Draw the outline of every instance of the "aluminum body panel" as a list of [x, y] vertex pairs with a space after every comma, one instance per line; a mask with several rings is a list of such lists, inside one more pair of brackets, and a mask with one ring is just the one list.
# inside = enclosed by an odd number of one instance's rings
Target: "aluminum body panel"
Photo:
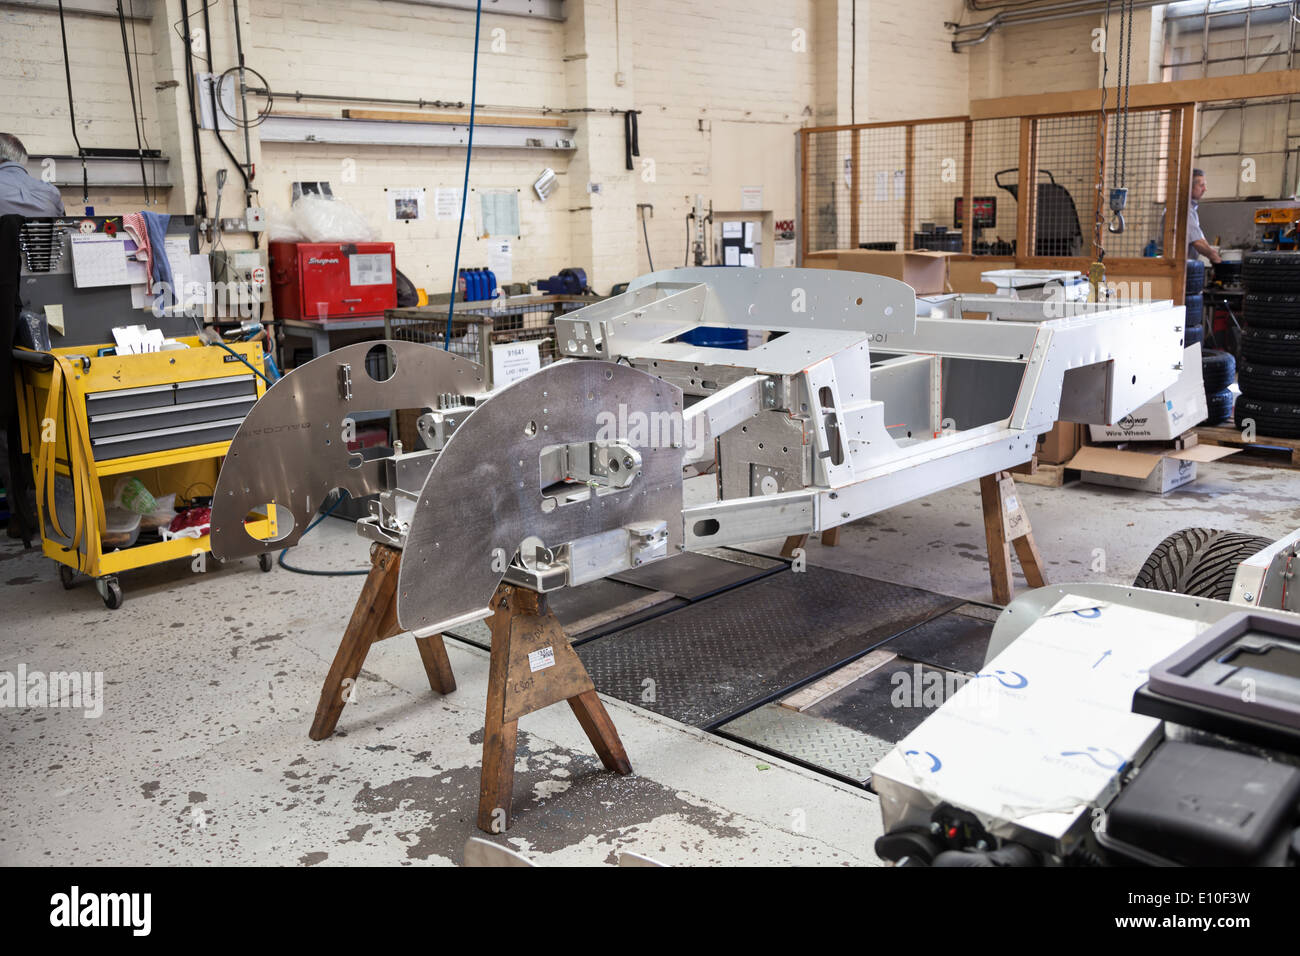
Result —
[[[485, 388], [482, 367], [438, 348], [400, 341], [362, 342], [333, 351], [290, 372], [272, 386], [243, 421], [235, 435], [217, 481], [212, 510], [211, 543], [213, 553], [222, 561], [266, 552], [269, 543], [252, 538], [243, 530], [245, 516], [269, 503], [277, 506], [281, 536], [273, 543], [280, 548], [294, 545], [329, 492], [341, 487], [357, 498], [385, 490], [385, 460], [363, 461], [360, 455], [349, 452], [343, 434], [345, 418], [364, 411], [430, 407], [440, 393], [472, 394]], [[396, 366], [390, 379], [377, 382], [366, 370], [366, 356], [372, 348], [383, 345], [390, 347]], [[342, 385], [342, 369], [349, 367], [348, 386]]]
[[[527, 538], [534, 537], [550, 548], [641, 522], [667, 522], [667, 553], [675, 553], [682, 543], [682, 395], [678, 389], [650, 375], [625, 366], [601, 362], [558, 362], [492, 395], [453, 434], [430, 471], [412, 519], [399, 578], [398, 619], [405, 629], [438, 627], [450, 620], [484, 615], [507, 563]], [[540, 458], [547, 447], [599, 440], [629, 442], [641, 453], [640, 473], [630, 486], [565, 504], [543, 493]]]
[[679, 268], [646, 274], [630, 281], [629, 294], [658, 283], [705, 284], [710, 294], [701, 325], [787, 330], [800, 328], [835, 331], [898, 332], [912, 329], [916, 311], [915, 290], [898, 279], [856, 272], [800, 268]]
[[1230, 603], [1300, 612], [1300, 586], [1296, 583], [1294, 575], [1300, 568], [1300, 529], [1274, 542], [1267, 548], [1241, 562], [1237, 567], [1230, 596]]

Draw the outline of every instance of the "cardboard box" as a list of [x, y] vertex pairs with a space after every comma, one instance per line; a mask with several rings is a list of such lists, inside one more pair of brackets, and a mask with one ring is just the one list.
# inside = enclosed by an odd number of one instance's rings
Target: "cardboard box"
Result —
[[1015, 260], [1010, 258], [967, 255], [954, 255], [948, 261], [948, 280], [950, 291], [956, 293], [987, 294], [991, 295], [997, 292], [996, 286], [981, 279], [981, 273], [988, 271], [1015, 268]]
[[838, 257], [841, 250], [823, 250], [823, 251], [805, 253], [803, 267], [808, 268], [838, 269]]
[[1170, 440], [1206, 420], [1208, 412], [1201, 370], [1201, 344], [1195, 343], [1184, 350], [1182, 372], [1173, 385], [1116, 423], [1104, 425], [1090, 425], [1090, 434], [1092, 442], [1153, 441]]
[[1083, 444], [1084, 438], [1084, 426], [1068, 422], [1057, 422], [1050, 431], [1038, 437], [1036, 453], [1039, 461], [1046, 464], [1061, 464], [1072, 458]]
[[910, 285], [918, 295], [942, 294], [948, 291], [947, 272], [948, 259], [961, 254], [929, 251], [884, 252], [858, 249], [837, 249], [807, 253], [804, 258], [805, 268], [828, 268], [868, 273], [898, 279]]
[[947, 277], [948, 259], [954, 254], [941, 252], [926, 251], [890, 252], [866, 250], [842, 250], [838, 257], [838, 269], [845, 271], [856, 271], [889, 277], [903, 281], [913, 288], [918, 295], [939, 294], [947, 292]]
[[1098, 446], [1084, 446], [1071, 458], [1065, 467], [1080, 470], [1082, 480], [1090, 483], [1162, 494], [1196, 480], [1198, 463], [1214, 461], [1236, 453], [1241, 449], [1201, 445], [1181, 450], [1157, 448], [1151, 450], [1121, 449]]

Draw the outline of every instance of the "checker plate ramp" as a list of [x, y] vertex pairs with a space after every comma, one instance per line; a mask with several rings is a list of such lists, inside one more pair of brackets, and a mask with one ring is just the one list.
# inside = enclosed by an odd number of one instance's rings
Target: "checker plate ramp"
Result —
[[993, 628], [992, 621], [977, 619], [959, 611], [943, 615], [889, 641], [883, 649], [924, 664], [961, 672], [973, 673], [982, 669]]
[[599, 691], [687, 724], [705, 727], [813, 677], [962, 602], [930, 592], [816, 567], [802, 573], [784, 572], [747, 584], [674, 612], [583, 644], [578, 651]]
[[895, 742], [874, 736], [807, 713], [790, 710], [778, 704], [768, 704], [747, 713], [718, 728], [720, 733], [757, 747], [798, 761], [865, 785], [871, 776], [871, 769], [893, 749]]
[[[565, 629], [603, 613], [609, 612], [609, 621], [570, 635], [573, 646], [684, 606], [688, 603], [785, 569], [786, 562], [730, 548], [719, 548], [687, 553], [652, 563], [626, 575], [620, 574], [579, 586], [560, 589], [547, 595], [552, 609]], [[491, 645], [490, 630], [485, 621], [475, 621], [448, 629], [446, 634], [487, 650]], [[676, 596], [642, 607], [637, 607], [657, 591], [666, 592]], [[641, 572], [660, 568], [670, 569], [672, 573], [640, 577]], [[621, 607], [627, 607], [626, 615], [613, 615]]]
[[614, 580], [662, 591], [667, 591], [692, 601], [723, 591], [763, 576], [771, 571], [783, 567], [783, 562], [771, 561], [767, 570], [730, 560], [723, 560], [709, 555], [686, 552], [611, 576]]
[[[600, 579], [580, 586], [563, 588], [548, 595], [550, 605], [560, 623], [567, 629], [577, 623], [603, 613], [615, 611], [654, 594], [652, 590], [608, 579]], [[591, 630], [569, 635], [574, 644], [685, 605], [685, 600], [673, 598], [630, 613]], [[491, 633], [485, 621], [476, 621], [450, 628], [445, 634], [486, 649], [491, 648]]]

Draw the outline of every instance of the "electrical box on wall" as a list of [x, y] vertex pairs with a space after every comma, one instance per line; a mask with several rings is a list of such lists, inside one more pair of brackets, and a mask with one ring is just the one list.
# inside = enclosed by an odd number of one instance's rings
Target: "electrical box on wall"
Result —
[[266, 304], [267, 299], [268, 277], [266, 250], [262, 249], [248, 250], [222, 250], [211, 254], [213, 276], [214, 282], [222, 283], [225, 292], [226, 312], [231, 312], [241, 307]]

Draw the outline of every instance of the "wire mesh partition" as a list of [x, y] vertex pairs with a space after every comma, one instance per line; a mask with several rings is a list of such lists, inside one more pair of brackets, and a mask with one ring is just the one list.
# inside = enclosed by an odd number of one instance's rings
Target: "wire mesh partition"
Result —
[[857, 161], [854, 167], [860, 171], [856, 191], [858, 196], [856, 242], [851, 239], [850, 247], [890, 251], [906, 248], [905, 201], [907, 194], [907, 155], [908, 131], [901, 127], [871, 127], [849, 133], [857, 138]]
[[1099, 120], [1095, 113], [1068, 116], [1047, 117], [1034, 121], [1035, 132], [1031, 164], [1036, 170], [1034, 195], [1029, 197], [1030, 177], [1015, 175], [1018, 185], [1016, 203], [1027, 201], [1032, 205], [1029, 212], [1034, 257], [1068, 257], [1091, 256], [1095, 232], [1097, 167], [1099, 154], [1098, 128]]
[[[449, 351], [470, 359], [491, 370], [491, 346], [511, 343], [536, 341], [542, 367], [557, 359], [554, 318], [595, 302], [591, 297], [546, 296], [532, 301], [513, 303], [478, 303], [458, 304], [454, 313]], [[447, 326], [446, 305], [390, 310], [385, 313], [386, 337], [443, 347]]]
[[972, 121], [971, 126], [970, 172], [972, 204], [974, 211], [972, 253], [978, 255], [1014, 256], [1017, 228], [1017, 212], [1015, 198], [1001, 183], [1014, 183], [1018, 164], [1020, 121], [1015, 117]]
[[966, 136], [968, 124], [964, 121], [920, 125], [910, 129], [908, 137], [910, 143], [905, 202], [911, 209], [904, 211], [904, 219], [912, 223], [909, 249], [962, 252], [964, 237], [964, 196], [967, 161]]
[[811, 226], [807, 233], [807, 251], [815, 251], [850, 247], [850, 202], [854, 132], [830, 130], [808, 139], [804, 165], [805, 205]]
[[[1177, 216], [1169, 216], [1170, 201], [1189, 183], [1188, 141], [1182, 135], [1192, 107], [1132, 109], [1124, 120], [1111, 111], [1103, 125], [1099, 111], [973, 119], [963, 117], [804, 130], [802, 198], [804, 255], [836, 249], [929, 250], [1015, 258], [1016, 266], [1085, 269], [1100, 253], [1117, 272], [1168, 275], [1171, 283], [1182, 262], [1176, 219], [1186, 215], [1186, 201], [1172, 203]], [[1111, 233], [1106, 225], [1118, 223], [1109, 210], [1109, 190], [1117, 185], [1128, 189], [1124, 231]]]

